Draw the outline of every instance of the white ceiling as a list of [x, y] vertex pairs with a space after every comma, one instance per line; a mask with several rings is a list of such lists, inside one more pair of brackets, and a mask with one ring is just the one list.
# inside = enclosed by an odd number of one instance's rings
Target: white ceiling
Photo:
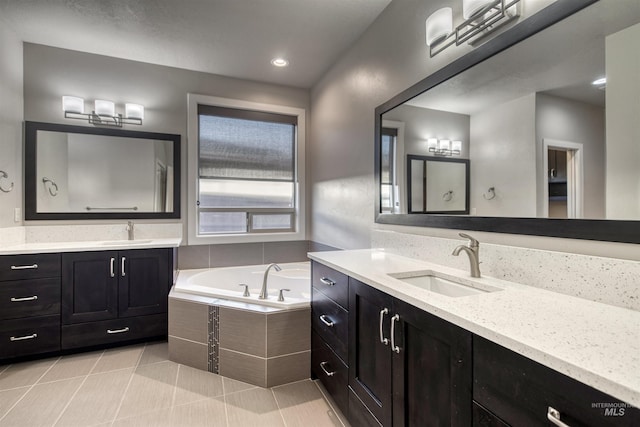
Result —
[[[127, 59], [271, 83], [307, 88], [311, 87], [345, 50], [350, 47], [392, 0], [109, 0], [0, 0], [0, 24], [8, 24], [24, 41], [34, 43]], [[269, 61], [276, 56], [286, 57], [291, 62], [287, 68], [275, 68]]]

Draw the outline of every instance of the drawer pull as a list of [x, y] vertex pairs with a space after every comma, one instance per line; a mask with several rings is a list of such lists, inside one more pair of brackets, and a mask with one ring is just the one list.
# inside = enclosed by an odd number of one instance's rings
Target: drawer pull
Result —
[[380, 311], [379, 320], [379, 332], [380, 342], [385, 345], [389, 345], [389, 339], [384, 337], [383, 330], [384, 314], [388, 314], [389, 310], [385, 307], [384, 309]]
[[15, 342], [15, 341], [19, 341], [33, 339], [37, 338], [37, 334], [35, 333], [33, 334], [20, 337], [13, 337], [15, 336], [10, 337], [10, 341]]
[[571, 427], [565, 423], [561, 421], [561, 415], [559, 411], [552, 407], [548, 407], [548, 411], [547, 416], [548, 420], [553, 424], [559, 427]]
[[397, 313], [396, 316], [395, 314], [391, 319], [391, 330], [390, 335], [391, 333], [391, 346], [393, 351], [397, 353], [400, 353], [400, 347], [395, 344], [395, 323], [399, 321], [400, 317]]
[[108, 334], [112, 334], [125, 333], [129, 331], [130, 330], [129, 327], [125, 327], [125, 328], [114, 330], [108, 329], [107, 332]]
[[326, 277], [322, 277], [319, 281], [328, 286], [335, 286], [336, 284], [336, 282]]
[[327, 326], [329, 327], [333, 327], [335, 323], [329, 319], [328, 318], [327, 316], [323, 314], [324, 315], [319, 316], [320, 320]]
[[38, 264], [33, 264], [31, 265], [21, 265], [15, 266], [17, 265], [11, 265], [10, 269], [13, 270], [21, 270], [36, 269], [38, 268]]
[[37, 295], [32, 296], [28, 297], [16, 298], [12, 297], [11, 300], [11, 302], [20, 302], [37, 300], [38, 299]]
[[330, 377], [334, 376], [336, 372], [334, 371], [330, 371], [325, 367], [327, 366], [329, 362], [325, 361], [320, 363], [320, 367], [325, 374], [329, 377]]

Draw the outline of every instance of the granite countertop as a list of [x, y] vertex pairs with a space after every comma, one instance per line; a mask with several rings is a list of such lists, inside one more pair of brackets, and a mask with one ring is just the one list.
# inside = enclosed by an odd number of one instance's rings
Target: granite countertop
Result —
[[470, 278], [468, 272], [388, 253], [382, 250], [372, 249], [309, 253], [309, 257], [380, 290], [564, 374], [633, 405], [640, 407], [640, 312], [488, 277], [473, 279], [480, 287], [485, 286], [503, 288], [499, 291], [461, 297], [450, 297], [422, 289], [391, 277], [389, 273], [430, 270], [459, 278]]
[[0, 246], [0, 255], [34, 254], [39, 253], [71, 252], [78, 251], [94, 251], [117, 250], [140, 249], [177, 247], [181, 244], [181, 238], [159, 238], [157, 239], [123, 240], [91, 241], [84, 241], [40, 243], [26, 243], [8, 246]]

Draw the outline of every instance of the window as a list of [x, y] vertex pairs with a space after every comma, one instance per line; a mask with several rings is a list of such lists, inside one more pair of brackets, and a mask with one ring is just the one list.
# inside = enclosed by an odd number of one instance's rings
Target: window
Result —
[[392, 213], [398, 202], [396, 166], [396, 148], [398, 131], [394, 128], [383, 127], [381, 134], [381, 186], [380, 190], [381, 198], [381, 207], [382, 213]]
[[189, 95], [189, 142], [190, 188], [189, 243], [227, 241], [269, 241], [268, 235], [278, 235], [277, 241], [304, 237], [302, 178], [305, 170], [299, 166], [303, 151], [304, 110], [196, 95]]

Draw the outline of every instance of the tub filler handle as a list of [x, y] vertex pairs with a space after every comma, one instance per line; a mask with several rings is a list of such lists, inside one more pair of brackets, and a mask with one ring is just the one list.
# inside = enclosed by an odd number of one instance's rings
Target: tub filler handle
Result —
[[240, 284], [237, 286], [244, 286], [244, 291], [242, 296], [245, 297], [250, 297], [250, 295], [249, 288], [247, 284]]
[[283, 295], [283, 291], [285, 291], [289, 292], [291, 290], [289, 289], [280, 289], [279, 291], [278, 302], [284, 302], [285, 300]]

